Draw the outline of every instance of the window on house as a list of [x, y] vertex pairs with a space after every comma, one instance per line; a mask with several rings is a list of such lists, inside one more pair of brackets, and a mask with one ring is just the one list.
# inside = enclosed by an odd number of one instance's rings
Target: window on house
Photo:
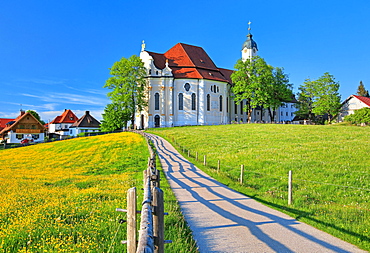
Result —
[[196, 94], [194, 93], [193, 92], [191, 96], [192, 110], [196, 110]]
[[219, 98], [219, 104], [220, 112], [222, 112], [223, 108], [223, 99], [222, 94]]
[[237, 103], [235, 102], [234, 101], [235, 105], [234, 103], [235, 107], [234, 105], [235, 109], [234, 107], [235, 113], [236, 115], [238, 110], [237, 109]]
[[36, 129], [36, 125], [32, 125], [31, 128], [32, 129]]
[[291, 114], [292, 118], [294, 115], [293, 111]]
[[179, 110], [183, 110], [183, 95], [181, 92], [178, 96], [179, 102]]
[[227, 96], [226, 105], [226, 111], [228, 114], [229, 110], [229, 100]]
[[283, 116], [283, 112], [281, 112], [281, 116]]
[[159, 93], [155, 93], [154, 98], [155, 96], [155, 110], [159, 110]]
[[16, 138], [19, 140], [23, 139], [24, 135], [22, 134], [16, 134]]
[[243, 114], [243, 101], [241, 101], [240, 106], [240, 114]]
[[39, 134], [34, 134], [33, 133], [32, 138], [35, 140], [39, 139]]
[[288, 116], [288, 112], [286, 112], [286, 116]]
[[207, 111], [210, 111], [210, 96], [211, 95], [207, 94]]
[[19, 129], [25, 129], [25, 126], [23, 125], [19, 125]]

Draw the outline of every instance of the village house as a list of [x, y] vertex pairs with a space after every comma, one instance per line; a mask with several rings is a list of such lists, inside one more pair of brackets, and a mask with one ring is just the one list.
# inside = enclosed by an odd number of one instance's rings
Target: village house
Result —
[[89, 111], [86, 111], [84, 115], [69, 127], [71, 136], [76, 136], [81, 133], [99, 132], [100, 125], [101, 123], [92, 116]]
[[340, 111], [338, 115], [338, 122], [343, 122], [345, 116], [352, 114], [357, 110], [366, 107], [370, 108], [370, 98], [368, 97], [359, 96], [355, 95], [351, 95], [342, 103]]
[[48, 124], [48, 127], [49, 137], [52, 138], [64, 139], [70, 136], [70, 126], [72, 126], [78, 119], [78, 117], [69, 109], [65, 109], [65, 111], [59, 116], [58, 116], [52, 121]]
[[6, 140], [6, 143], [20, 143], [25, 140], [29, 141], [40, 142], [44, 142], [45, 132], [45, 128], [31, 113], [21, 110], [20, 115], [15, 119], [7, 122], [4, 127], [0, 132], [0, 138]]

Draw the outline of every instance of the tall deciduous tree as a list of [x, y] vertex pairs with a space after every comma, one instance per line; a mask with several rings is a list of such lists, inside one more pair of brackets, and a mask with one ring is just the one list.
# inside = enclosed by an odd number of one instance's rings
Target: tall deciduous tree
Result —
[[146, 74], [145, 68], [143, 63], [139, 57], [134, 55], [129, 58], [123, 58], [119, 61], [114, 63], [114, 64], [110, 70], [111, 77], [105, 83], [104, 87], [113, 90], [107, 94], [113, 103], [118, 103], [125, 112], [130, 114], [131, 126], [134, 128], [135, 112], [140, 111], [147, 105], [145, 98], [145, 89], [146, 81], [144, 78]]
[[267, 92], [268, 96], [268, 100], [266, 101], [265, 106], [268, 107], [271, 122], [275, 121], [275, 111], [286, 102], [291, 101], [293, 97], [292, 86], [289, 82], [288, 75], [284, 73], [283, 68], [275, 67], [272, 71], [272, 82], [268, 86]]
[[310, 115], [310, 112], [316, 115], [323, 115], [327, 114], [328, 118], [328, 122], [330, 123], [333, 117], [339, 112], [340, 108], [340, 99], [339, 88], [340, 86], [338, 82], [336, 82], [334, 76], [327, 72], [322, 76], [315, 81], [306, 80], [302, 86], [298, 89], [302, 92], [299, 93], [299, 99], [301, 103], [298, 112], [298, 114], [305, 111]]
[[248, 114], [248, 122], [250, 122], [252, 110], [258, 106], [263, 106], [267, 99], [267, 84], [272, 83], [272, 78], [271, 71], [272, 67], [265, 62], [263, 58], [257, 56], [250, 59], [245, 60], [247, 61], [238, 60], [235, 66], [236, 71], [230, 76], [233, 82], [232, 91], [234, 95], [234, 100], [238, 105], [244, 98], [247, 102], [244, 108]]
[[266, 108], [270, 108], [270, 117], [273, 122], [275, 114], [271, 112], [271, 108], [274, 111], [285, 102], [290, 100], [293, 95], [291, 89], [287, 75], [284, 73], [282, 68], [275, 68], [267, 64], [263, 58], [257, 56], [245, 61], [238, 60], [235, 66], [236, 71], [230, 76], [233, 82], [232, 91], [234, 95], [234, 99], [236, 103], [240, 103], [244, 98], [247, 102], [245, 108], [248, 114], [248, 122], [250, 122], [252, 110], [258, 106]]
[[359, 96], [370, 97], [368, 90], [366, 90], [364, 85], [362, 81], [360, 81], [360, 83], [357, 89], [357, 95]]
[[298, 102], [296, 105], [297, 111], [294, 113], [300, 118], [311, 120], [314, 120], [314, 115], [312, 111], [313, 109], [313, 104], [314, 96], [313, 92], [314, 90], [313, 83], [310, 79], [306, 79], [304, 83], [297, 89], [299, 89], [298, 98]]
[[102, 131], [111, 131], [120, 130], [127, 127], [127, 123], [130, 119], [131, 116], [129, 111], [124, 108], [122, 104], [123, 103], [111, 103], [106, 106], [102, 115], [103, 117], [102, 123], [100, 127]]

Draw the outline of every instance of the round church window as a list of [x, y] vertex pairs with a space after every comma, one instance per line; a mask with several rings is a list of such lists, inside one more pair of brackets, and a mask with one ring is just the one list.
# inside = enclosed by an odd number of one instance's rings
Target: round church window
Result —
[[190, 84], [188, 83], [187, 82], [184, 86], [185, 90], [188, 91], [190, 90]]

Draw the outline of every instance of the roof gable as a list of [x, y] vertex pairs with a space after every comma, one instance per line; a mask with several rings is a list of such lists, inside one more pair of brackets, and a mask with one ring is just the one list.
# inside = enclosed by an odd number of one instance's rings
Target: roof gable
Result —
[[370, 98], [368, 97], [359, 96], [355, 95], [351, 95], [356, 98], [365, 104], [370, 107]]
[[78, 119], [78, 118], [70, 109], [66, 109], [63, 113], [62, 115], [56, 117], [54, 120], [50, 122], [50, 124], [67, 123], [71, 123], [71, 124], [77, 121]]
[[[36, 124], [38, 125], [40, 129], [45, 130], [45, 128], [30, 112], [26, 112], [22, 111], [20, 115], [15, 119], [13, 124], [7, 124], [5, 128], [0, 131], [0, 134], [2, 134], [10, 130], [15, 129], [16, 129], [19, 124], [26, 123], [31, 123]], [[31, 118], [31, 122], [26, 122], [24, 121], [29, 121]]]
[[86, 111], [85, 115], [84, 115], [78, 120], [74, 123], [73, 123], [71, 127], [92, 127], [97, 128], [95, 127], [100, 127], [100, 122], [94, 118], [94, 117], [90, 115], [89, 111]]

